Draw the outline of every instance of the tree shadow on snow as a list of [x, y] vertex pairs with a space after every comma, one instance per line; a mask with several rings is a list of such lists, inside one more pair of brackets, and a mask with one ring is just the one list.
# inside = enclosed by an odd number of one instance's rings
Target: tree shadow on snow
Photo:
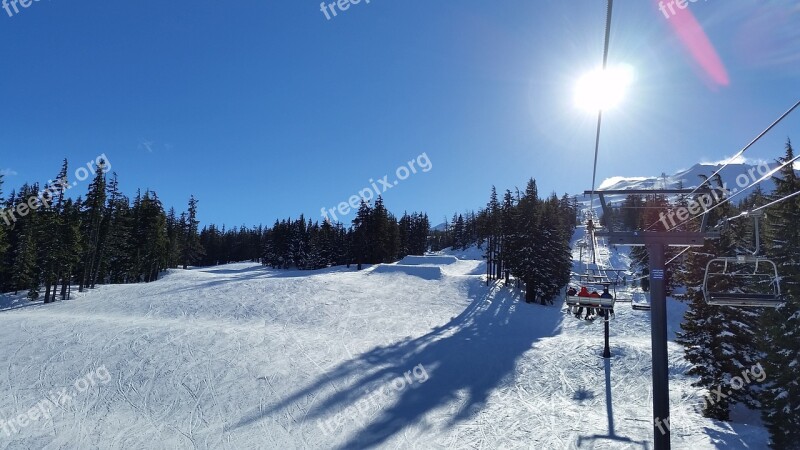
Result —
[[[310, 270], [288, 269], [275, 269], [263, 266], [252, 266], [241, 269], [194, 269], [198, 272], [226, 276], [226, 278], [215, 278], [209, 281], [203, 282], [193, 282], [183, 287], [168, 290], [154, 294], [153, 296], [167, 295], [186, 292], [197, 292], [204, 289], [209, 289], [224, 286], [231, 283], [255, 281], [269, 279], [290, 279], [294, 278], [303, 279], [309, 279], [317, 276], [321, 276], [334, 273], [348, 273], [346, 272], [358, 273], [354, 265], [351, 269], [344, 266], [335, 266], [322, 269]], [[362, 269], [361, 273], [365, 273]]]
[[743, 449], [741, 450], [756, 448], [760, 445], [766, 448], [766, 444], [768, 437], [768, 433], [763, 428], [753, 431], [754, 427], [726, 422], [715, 421], [720, 425], [720, 429], [715, 429], [708, 427], [704, 427], [704, 430], [709, 437], [711, 441], [717, 449]]
[[[448, 323], [414, 339], [407, 339], [391, 345], [378, 347], [339, 365], [312, 384], [265, 410], [244, 417], [228, 430], [244, 427], [277, 414], [311, 398], [320, 397], [307, 412], [305, 422], [321, 424], [340, 413], [346, 424], [358, 423], [363, 415], [354, 405], [367, 400], [370, 394], [385, 389], [394, 393], [394, 397], [381, 397], [379, 412], [371, 414], [360, 428], [341, 448], [366, 448], [380, 445], [406, 428], [419, 422], [430, 412], [445, 405], [459, 408], [444, 424], [423, 424], [424, 426], [441, 425], [450, 427], [469, 418], [484, 408], [490, 395], [500, 386], [511, 382], [518, 359], [538, 340], [559, 334], [563, 316], [558, 308], [527, 305], [519, 298], [519, 291], [496, 286], [484, 287], [478, 278], [470, 281], [470, 297], [473, 301], [467, 309]], [[391, 383], [421, 364], [428, 379], [415, 372], [409, 387], [395, 391]]]

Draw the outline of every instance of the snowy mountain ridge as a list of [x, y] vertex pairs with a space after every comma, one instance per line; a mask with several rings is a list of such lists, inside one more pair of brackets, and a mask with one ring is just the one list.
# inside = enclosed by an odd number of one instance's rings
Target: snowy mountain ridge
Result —
[[[704, 177], [709, 177], [721, 168], [723, 164], [698, 163], [687, 169], [677, 171], [672, 175], [663, 174], [659, 176], [631, 177], [615, 176], [607, 178], [599, 185], [598, 190], [626, 190], [641, 189], [645, 190], [660, 189], [695, 188], [703, 182]], [[745, 187], [758, 180], [765, 174], [778, 166], [776, 162], [756, 164], [745, 163], [733, 163], [724, 167], [719, 174], [724, 184], [729, 187]], [[759, 184], [765, 192], [771, 192], [774, 188], [774, 182], [769, 178]]]

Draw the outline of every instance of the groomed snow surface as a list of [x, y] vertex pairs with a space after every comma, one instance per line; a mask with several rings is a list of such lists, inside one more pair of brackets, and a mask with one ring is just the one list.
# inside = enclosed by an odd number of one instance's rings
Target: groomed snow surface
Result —
[[[313, 272], [272, 270], [253, 264], [234, 264], [207, 269], [175, 270], [153, 284], [103, 286], [68, 301], [44, 305], [5, 295], [0, 318], [2, 362], [0, 408], [0, 448], [91, 449], [176, 449], [411, 448], [561, 449], [652, 448], [649, 312], [631, 311], [629, 304], [620, 304], [611, 325], [612, 359], [606, 362], [600, 357], [603, 342], [602, 323], [579, 320], [564, 313], [562, 299], [553, 306], [527, 305], [518, 291], [497, 283], [485, 286], [483, 262], [444, 255], [433, 258], [408, 258], [397, 265], [378, 265], [359, 272], [340, 267]], [[680, 345], [670, 342], [672, 448], [764, 448], [768, 437], [761, 425], [730, 424], [704, 419], [696, 410], [702, 400], [684, 373], [688, 369]], [[677, 329], [684, 306], [670, 302], [671, 328]], [[49, 409], [49, 400], [66, 388], [70, 398]], [[38, 405], [42, 413], [33, 421], [27, 412]], [[620, 256], [606, 248], [607, 259]], [[11, 422], [21, 415], [29, 419]]]

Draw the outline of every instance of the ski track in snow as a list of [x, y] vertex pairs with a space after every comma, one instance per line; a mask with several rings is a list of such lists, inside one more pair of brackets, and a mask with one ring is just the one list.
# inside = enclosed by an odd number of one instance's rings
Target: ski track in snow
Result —
[[[68, 386], [103, 365], [112, 376], [108, 384], [98, 383], [52, 412], [52, 418], [35, 421], [9, 437], [0, 430], [0, 449], [34, 448], [55, 449], [197, 449], [316, 448], [567, 449], [648, 448], [652, 447], [649, 312], [634, 311], [621, 303], [611, 324], [612, 359], [607, 362], [600, 357], [603, 342], [602, 323], [577, 320], [563, 312], [563, 301], [547, 306], [525, 304], [521, 292], [497, 282], [485, 287], [483, 262], [440, 257], [429, 261], [413, 258], [391, 269], [369, 268], [359, 273], [341, 267], [312, 272], [270, 270], [253, 264], [234, 264], [212, 268], [170, 271], [163, 279], [151, 284], [100, 287], [72, 300], [49, 305], [12, 303], [14, 309], [0, 311], [0, 337], [6, 374], [0, 377], [0, 419], [9, 419], [29, 410], [51, 392]], [[679, 345], [670, 342], [673, 448], [761, 448], [767, 437], [761, 426], [719, 423], [701, 417], [696, 410], [700, 400], [685, 373], [688, 368]], [[421, 363], [429, 379], [379, 398], [359, 412], [354, 404]], [[627, 254], [610, 251], [599, 241], [600, 265], [627, 263]], [[342, 426], [328, 433], [320, 425], [341, 413], [348, 415]], [[680, 313], [670, 315], [676, 328]]]

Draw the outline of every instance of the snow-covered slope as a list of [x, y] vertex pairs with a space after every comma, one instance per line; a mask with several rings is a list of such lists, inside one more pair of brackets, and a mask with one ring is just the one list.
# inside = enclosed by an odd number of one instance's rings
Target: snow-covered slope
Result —
[[[0, 430], [0, 448], [143, 448], [218, 449], [367, 448], [647, 448], [652, 438], [649, 315], [621, 305], [611, 326], [612, 360], [601, 359], [602, 323], [579, 320], [564, 313], [559, 300], [554, 306], [526, 305], [518, 291], [496, 283], [487, 287], [480, 275], [485, 269], [478, 260], [447, 260], [376, 266], [358, 273], [341, 267], [316, 272], [274, 271], [248, 263], [170, 273], [157, 283], [101, 287], [73, 300], [49, 305], [13, 303], [17, 308], [0, 312], [1, 373], [0, 420], [17, 417], [65, 387], [72, 399], [10, 434]], [[727, 425], [702, 418], [695, 410], [700, 401], [684, 373], [687, 367], [678, 344], [670, 343], [674, 448], [763, 448], [766, 438], [762, 427], [741, 424]], [[436, 268], [440, 275], [434, 279], [414, 274], [419, 268]], [[679, 319], [681, 305], [672, 302], [673, 328]]]

